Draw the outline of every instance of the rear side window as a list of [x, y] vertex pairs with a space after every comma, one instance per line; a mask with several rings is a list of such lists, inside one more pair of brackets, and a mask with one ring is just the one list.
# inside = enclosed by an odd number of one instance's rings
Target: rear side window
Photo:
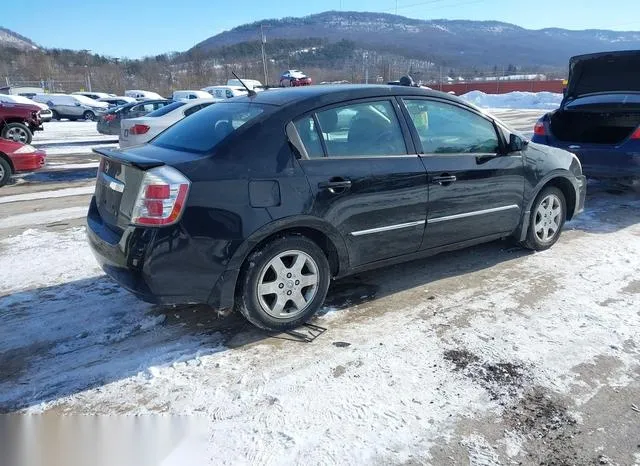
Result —
[[499, 140], [494, 126], [492, 122], [470, 111], [457, 106], [441, 102], [422, 99], [403, 99], [406, 107], [422, 143], [422, 152], [426, 154], [492, 153], [497, 153], [499, 149]]
[[[356, 103], [323, 111], [317, 113], [320, 133], [326, 147], [328, 157], [361, 157], [407, 155], [407, 150], [404, 137], [394, 109], [389, 100], [360, 103]], [[317, 144], [311, 130], [310, 137], [306, 131], [315, 128], [312, 123], [306, 123], [304, 118], [298, 122], [296, 126], [310, 156], [317, 153]]]
[[272, 112], [275, 107], [252, 103], [234, 103], [224, 102], [211, 105], [189, 118], [185, 118], [169, 128], [154, 139], [151, 144], [171, 149], [204, 154], [210, 151], [227, 136], [240, 127], [266, 113]]
[[154, 104], [147, 104], [153, 111], [146, 116], [151, 117], [159, 117], [167, 114], [174, 110], [183, 106], [187, 103], [184, 102], [174, 102], [170, 104], [157, 109], [158, 110], [153, 110]]

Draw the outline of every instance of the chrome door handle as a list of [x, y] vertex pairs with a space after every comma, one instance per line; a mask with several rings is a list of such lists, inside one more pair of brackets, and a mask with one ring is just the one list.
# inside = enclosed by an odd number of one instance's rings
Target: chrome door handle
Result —
[[347, 180], [341, 180], [339, 181], [335, 180], [337, 181], [332, 181], [322, 182], [318, 183], [318, 187], [321, 189], [345, 189], [350, 188], [352, 184], [351, 181]]
[[437, 176], [432, 178], [432, 183], [437, 184], [443, 185], [445, 186], [457, 181], [457, 177], [453, 175], [445, 175], [441, 176]]

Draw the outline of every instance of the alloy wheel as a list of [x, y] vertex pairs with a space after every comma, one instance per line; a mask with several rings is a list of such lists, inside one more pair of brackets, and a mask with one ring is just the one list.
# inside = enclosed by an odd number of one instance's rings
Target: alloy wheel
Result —
[[28, 139], [28, 135], [26, 131], [22, 128], [18, 127], [14, 127], [9, 129], [6, 133], [6, 138], [13, 141], [17, 142], [26, 143]]
[[290, 318], [302, 313], [308, 308], [316, 295], [319, 284], [318, 266], [311, 256], [299, 250], [291, 250], [280, 253], [265, 265], [260, 273], [257, 285], [257, 295], [258, 301], [264, 312], [275, 318]]
[[552, 242], [560, 230], [562, 221], [562, 204], [559, 198], [554, 194], [549, 194], [541, 201], [536, 212], [535, 225], [535, 234], [539, 241], [546, 243]]

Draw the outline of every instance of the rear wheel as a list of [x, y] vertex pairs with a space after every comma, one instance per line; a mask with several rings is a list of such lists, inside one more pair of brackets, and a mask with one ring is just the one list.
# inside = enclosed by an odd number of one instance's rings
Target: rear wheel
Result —
[[95, 114], [91, 111], [85, 111], [83, 115], [84, 120], [89, 121], [95, 121]]
[[526, 240], [522, 243], [525, 248], [539, 251], [548, 249], [558, 241], [563, 227], [566, 220], [566, 202], [565, 197], [561, 190], [555, 187], [548, 187], [543, 189], [537, 197], [533, 205], [529, 222], [529, 226]]
[[51, 110], [52, 114], [52, 120], [59, 120], [61, 119], [59, 113], [57, 111], [53, 110]]
[[9, 181], [10, 179], [12, 174], [12, 170], [10, 164], [2, 157], [0, 157], [0, 187], [6, 185]]
[[324, 252], [311, 240], [302, 236], [284, 236], [266, 244], [251, 254], [247, 259], [244, 266], [238, 294], [236, 298], [236, 308], [253, 324], [265, 330], [281, 331], [297, 327], [311, 318], [318, 310], [324, 301], [330, 283], [330, 268]]
[[16, 122], [17, 123], [10, 123], [5, 126], [2, 131], [2, 137], [6, 139], [27, 144], [31, 142], [32, 138], [32, 134], [29, 128], [25, 124]]

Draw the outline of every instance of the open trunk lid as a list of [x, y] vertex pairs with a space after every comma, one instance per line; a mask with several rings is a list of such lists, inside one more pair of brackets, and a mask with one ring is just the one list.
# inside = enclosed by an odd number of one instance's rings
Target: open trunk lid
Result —
[[568, 84], [563, 104], [569, 100], [588, 94], [618, 92], [640, 92], [640, 50], [626, 51], [608, 52], [576, 56], [570, 59]]

